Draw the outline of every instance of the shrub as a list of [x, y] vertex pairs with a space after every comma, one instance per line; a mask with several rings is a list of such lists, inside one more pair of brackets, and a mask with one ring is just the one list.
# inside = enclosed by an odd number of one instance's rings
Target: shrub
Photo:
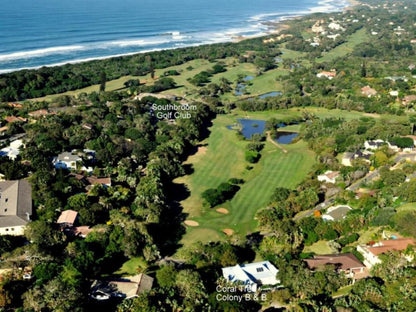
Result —
[[255, 151], [246, 151], [245, 154], [245, 160], [249, 162], [250, 163], [257, 163], [259, 160], [261, 156], [260, 153], [259, 153]]

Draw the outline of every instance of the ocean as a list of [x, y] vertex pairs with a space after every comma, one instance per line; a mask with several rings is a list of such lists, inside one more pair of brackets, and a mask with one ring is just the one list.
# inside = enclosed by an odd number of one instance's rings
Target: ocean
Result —
[[249, 36], [267, 34], [270, 30], [266, 22], [283, 20], [287, 18], [315, 12], [337, 11], [347, 5], [345, 0], [333, 1], [301, 0], [138, 0], [15, 0], [3, 2], [0, 9], [0, 74], [20, 69], [65, 64], [148, 51], [230, 41], [239, 36]]

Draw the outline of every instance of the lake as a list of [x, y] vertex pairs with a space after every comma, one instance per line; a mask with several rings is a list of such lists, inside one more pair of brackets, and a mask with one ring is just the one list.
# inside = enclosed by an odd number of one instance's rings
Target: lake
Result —
[[[266, 121], [262, 120], [244, 119], [237, 119], [241, 126], [241, 132], [243, 136], [247, 139], [251, 139], [252, 135], [255, 134], [263, 134], [265, 130], [265, 127]], [[228, 129], [235, 130], [235, 126], [227, 126]]]
[[276, 136], [274, 140], [279, 143], [282, 144], [288, 144], [292, 143], [295, 138], [298, 137], [299, 133], [295, 132], [279, 131], [278, 131]]

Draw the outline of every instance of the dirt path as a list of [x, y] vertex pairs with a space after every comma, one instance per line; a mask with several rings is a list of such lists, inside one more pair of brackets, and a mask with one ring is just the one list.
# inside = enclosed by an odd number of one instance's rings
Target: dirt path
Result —
[[276, 146], [280, 149], [285, 153], [287, 153], [287, 150], [284, 148], [282, 146], [272, 139], [270, 132], [271, 131], [267, 131], [267, 139], [268, 141]]

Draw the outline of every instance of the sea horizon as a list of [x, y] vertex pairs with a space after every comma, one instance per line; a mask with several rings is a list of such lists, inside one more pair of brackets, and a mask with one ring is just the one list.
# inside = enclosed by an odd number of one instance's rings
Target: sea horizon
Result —
[[[109, 15], [106, 19], [91, 20], [92, 13], [88, 9], [83, 12], [81, 8], [75, 12], [57, 13], [56, 19], [68, 20], [69, 24], [63, 21], [61, 26], [53, 28], [52, 20], [32, 26], [43, 18], [34, 14], [30, 8], [13, 16], [14, 6], [6, 7], [6, 13], [0, 14], [0, 24], [2, 45], [0, 49], [0, 74], [27, 69], [37, 69], [45, 66], [50, 67], [84, 62], [162, 50], [234, 41], [238, 38], [246, 38], [262, 36], [270, 34], [274, 31], [276, 26], [271, 24], [278, 23], [288, 19], [315, 13], [322, 13], [340, 11], [350, 5], [349, 0], [329, 1], [304, 0], [295, 5], [288, 0], [260, 1], [265, 7], [257, 7], [254, 12], [250, 4], [241, 1], [230, 5], [236, 8], [235, 15], [225, 11], [223, 16], [214, 16], [215, 12], [221, 12], [214, 7], [208, 10], [211, 16], [198, 16], [195, 5], [188, 8], [189, 12], [182, 12], [179, 17], [179, 8], [172, 8], [163, 14], [171, 19], [165, 18], [164, 23], [153, 20], [160, 12], [153, 12], [150, 8], [146, 8], [146, 0], [141, 0], [144, 7], [142, 11], [132, 16], [133, 21], [126, 21], [123, 17], [121, 11], [113, 17]], [[19, 22], [20, 18], [22, 29], [12, 28], [13, 22]], [[134, 20], [134, 16], [141, 16], [143, 21], [138, 22]], [[55, 7], [49, 6], [46, 10], [45, 15]], [[17, 2], [24, 3], [30, 0], [16, 0]], [[138, 5], [134, 0], [123, 0]], [[144, 16], [157, 14], [144, 20]], [[194, 16], [187, 20], [187, 14]], [[46, 8], [38, 7], [39, 12]], [[172, 17], [172, 11], [177, 13]], [[28, 32], [24, 29], [33, 29]], [[247, 7], [242, 8], [239, 4]], [[90, 24], [85, 23], [89, 20]]]

